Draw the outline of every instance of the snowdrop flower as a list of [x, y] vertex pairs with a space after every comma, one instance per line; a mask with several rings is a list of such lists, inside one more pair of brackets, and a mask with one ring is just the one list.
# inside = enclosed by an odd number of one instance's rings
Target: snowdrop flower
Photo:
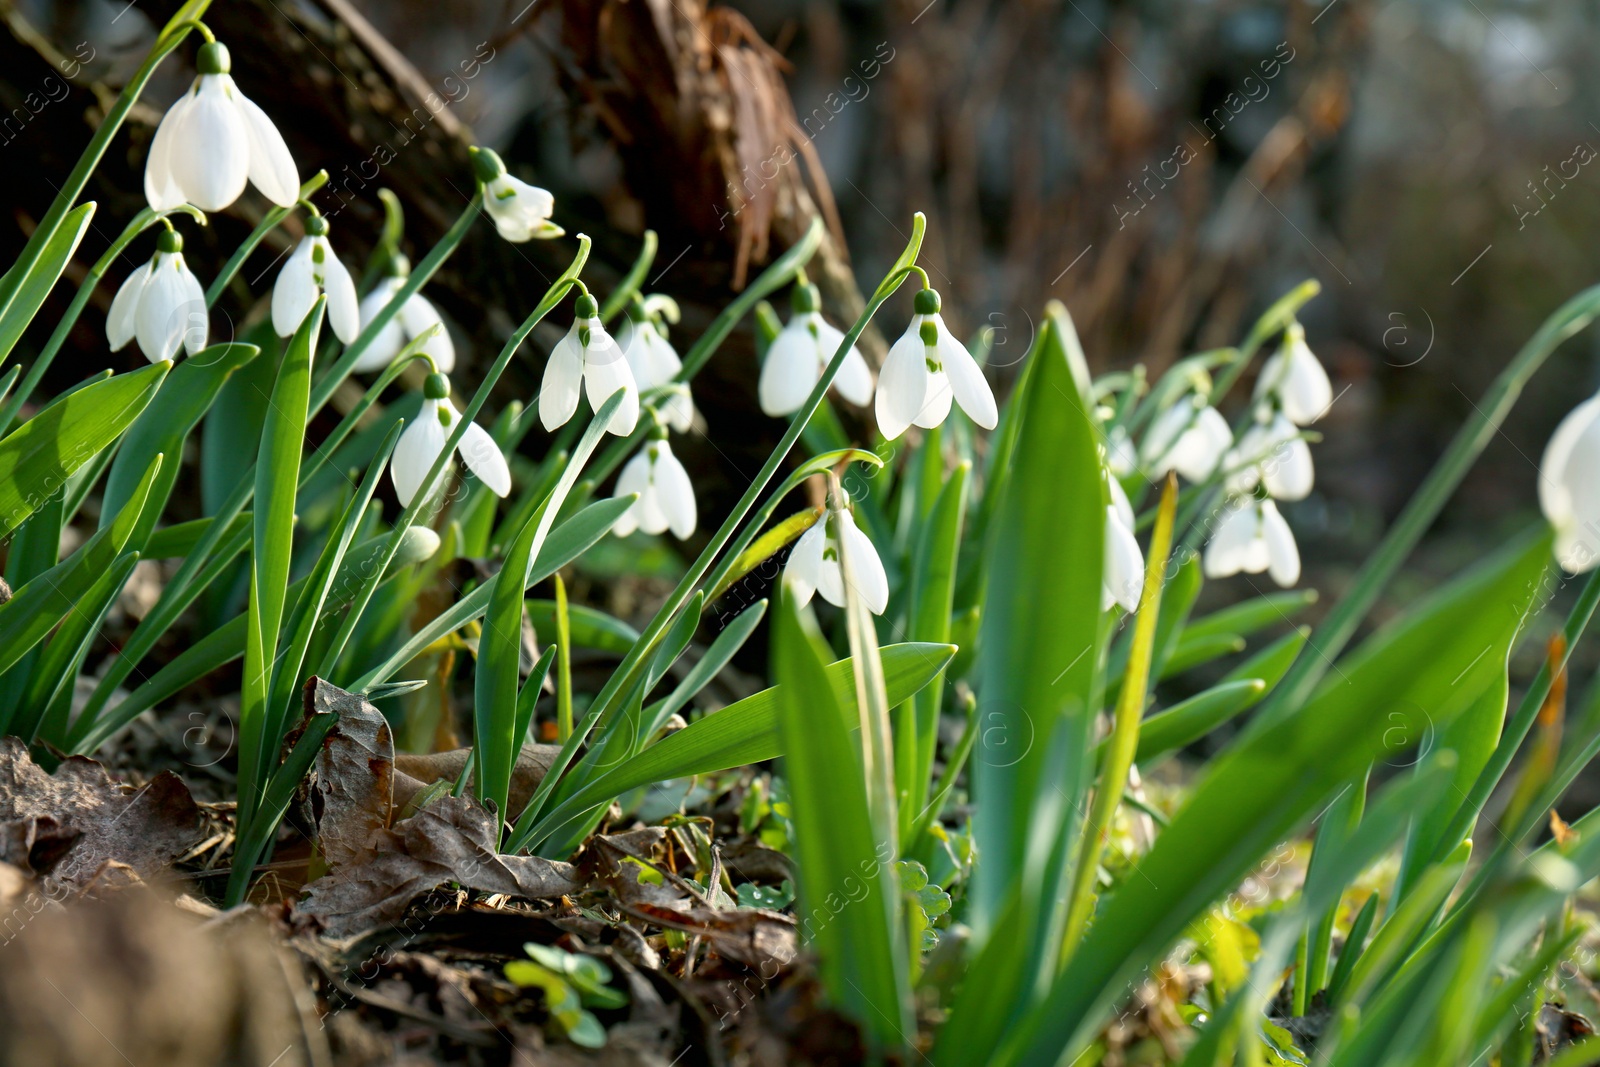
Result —
[[[393, 453], [389, 471], [401, 506], [409, 506], [447, 442], [460, 415], [449, 399], [450, 383], [444, 374], [436, 372], [429, 375], [424, 386], [424, 400], [416, 421], [403, 431]], [[511, 477], [506, 459], [489, 433], [475, 423], [468, 425], [456, 449], [467, 466], [496, 496], [507, 497], [511, 487]]]
[[130, 275], [114, 297], [107, 320], [107, 335], [112, 351], [118, 351], [136, 337], [141, 352], [151, 363], [174, 358], [181, 345], [192, 356], [207, 347], [208, 317], [203, 288], [184, 262], [182, 236], [170, 228], [161, 231], [155, 256]]
[[1266, 570], [1280, 587], [1294, 586], [1300, 575], [1301, 563], [1293, 533], [1271, 499], [1235, 498], [1228, 504], [1204, 554], [1203, 569], [1207, 578], [1222, 578], [1241, 572], [1255, 574]]
[[319, 296], [326, 291], [328, 320], [340, 341], [348, 345], [359, 335], [361, 324], [355, 286], [346, 268], [334, 254], [327, 237], [329, 223], [318, 214], [307, 218], [306, 233], [279, 274], [273, 290], [272, 317], [274, 329], [280, 337], [289, 337], [297, 330]]
[[994, 429], [999, 416], [993, 394], [975, 360], [961, 343], [952, 338], [939, 313], [940, 297], [934, 289], [924, 288], [916, 294], [913, 317], [904, 334], [890, 349], [881, 371], [875, 411], [883, 437], [893, 441], [912, 424], [929, 429], [944, 423], [954, 399], [973, 422], [987, 429]]
[[[635, 306], [630, 308], [616, 338], [640, 392], [673, 385], [683, 365], [677, 352], [651, 319]], [[661, 402], [662, 413], [673, 430], [683, 434], [691, 428], [694, 410], [687, 384], [681, 384]]]
[[1232, 433], [1224, 417], [1197, 394], [1188, 402], [1177, 403], [1157, 416], [1146, 435], [1143, 444], [1143, 462], [1150, 476], [1158, 478], [1173, 470], [1192, 482], [1203, 482], [1212, 474], [1232, 443]]
[[[820, 314], [820, 292], [815, 285], [803, 282], [794, 287], [791, 297], [792, 316], [770, 345], [762, 366], [758, 386], [758, 401], [763, 414], [775, 417], [787, 416], [798, 410], [809, 396], [844, 340], [844, 334], [826, 322]], [[873, 399], [873, 383], [871, 371], [858, 349], [852, 344], [833, 382], [833, 386], [846, 401], [864, 407]]]
[[1281, 412], [1269, 416], [1264, 410], [1257, 413], [1257, 421], [1243, 434], [1224, 458], [1224, 467], [1230, 472], [1226, 481], [1228, 491], [1238, 494], [1250, 493], [1258, 484], [1264, 484], [1269, 495], [1276, 499], [1299, 500], [1309, 495], [1314, 482], [1314, 470], [1309, 446], [1294, 423]]
[[1331, 405], [1333, 398], [1331, 384], [1326, 372], [1307, 344], [1303, 327], [1296, 321], [1287, 328], [1283, 345], [1263, 366], [1257, 380], [1254, 397], [1259, 401], [1274, 395], [1287, 418], [1298, 426], [1309, 425], [1321, 417]]
[[638, 389], [627, 361], [620, 348], [600, 322], [598, 302], [585, 291], [577, 299], [573, 324], [566, 336], [557, 343], [546, 366], [539, 399], [541, 421], [547, 432], [565, 424], [575, 413], [581, 388], [586, 390], [591, 407], [597, 412], [616, 391], [624, 391], [625, 398], [608, 425], [608, 431], [619, 436], [630, 434], [636, 426], [639, 415]]
[[1104, 542], [1102, 584], [1102, 611], [1116, 604], [1131, 613], [1137, 609], [1145, 578], [1145, 561], [1134, 534], [1135, 518], [1131, 505], [1116, 476], [1107, 476], [1107, 484], [1110, 501], [1107, 508]]
[[1576, 574], [1592, 570], [1600, 559], [1600, 475], [1600, 395], [1583, 402], [1564, 418], [1549, 441], [1541, 462], [1538, 487], [1541, 509], [1555, 531], [1554, 553], [1563, 570]]
[[835, 503], [822, 518], [803, 533], [796, 543], [785, 569], [785, 574], [801, 608], [818, 592], [830, 603], [842, 607], [846, 604], [845, 580], [841, 563], [839, 537], [845, 538], [858, 594], [872, 613], [881, 615], [887, 608], [889, 592], [884, 568], [872, 542], [856, 525], [846, 500]]
[[171, 106], [162, 120], [151, 143], [145, 174], [145, 191], [151, 210], [167, 210], [188, 202], [207, 212], [223, 211], [239, 197], [249, 180], [269, 200], [281, 207], [292, 207], [299, 195], [299, 174], [280, 132], [264, 112], [241, 92], [230, 76], [231, 60], [227, 47], [210, 40], [198, 50], [197, 63], [198, 76], [189, 91]]
[[[364, 373], [383, 369], [394, 359], [405, 345], [432, 326], [438, 326], [438, 330], [424, 345], [420, 351], [431, 359], [437, 370], [448, 373], [454, 369], [455, 354], [453, 343], [436, 308], [418, 292], [412, 295], [377, 335], [352, 367], [353, 372]], [[403, 256], [396, 256], [394, 265], [396, 273], [381, 280], [359, 304], [360, 329], [366, 329], [405, 284], [410, 264]]]
[[1115, 477], [1120, 478], [1130, 475], [1137, 469], [1138, 461], [1137, 452], [1125, 428], [1118, 425], [1110, 431], [1106, 439], [1106, 461], [1108, 468]]
[[619, 497], [637, 493], [638, 499], [614, 524], [613, 531], [619, 536], [627, 536], [638, 529], [648, 534], [659, 534], [668, 529], [680, 540], [686, 539], [694, 532], [697, 522], [697, 509], [693, 487], [686, 469], [673, 453], [667, 440], [665, 429], [658, 427], [655, 436], [624, 467], [619, 477], [614, 496]]
[[483, 197], [484, 207], [503, 239], [516, 243], [562, 236], [565, 231], [550, 221], [554, 206], [553, 194], [544, 189], [530, 185], [510, 176], [499, 156], [493, 150], [475, 147], [471, 149], [477, 176], [484, 186]]

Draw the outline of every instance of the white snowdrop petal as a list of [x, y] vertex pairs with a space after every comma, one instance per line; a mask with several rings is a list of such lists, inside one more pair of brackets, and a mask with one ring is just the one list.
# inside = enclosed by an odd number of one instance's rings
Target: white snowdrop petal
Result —
[[508, 174], [503, 174], [486, 185], [484, 205], [501, 236], [507, 240], [520, 243], [532, 239], [542, 230], [553, 212], [554, 198], [548, 191], [521, 181]]
[[156, 211], [169, 210], [184, 203], [184, 196], [173, 175], [172, 158], [176, 130], [182, 125], [182, 116], [193, 103], [193, 91], [183, 93], [167, 111], [157, 129], [149, 150], [144, 180], [145, 193], [151, 209]]
[[175, 130], [170, 162], [174, 179], [187, 201], [207, 212], [221, 211], [233, 203], [243, 191], [248, 178], [249, 145], [241, 114], [229, 97], [223, 75], [202, 75], [198, 92]]
[[1109, 502], [1119, 520], [1130, 530], [1134, 529], [1136, 522], [1134, 513], [1131, 504], [1119, 479], [1109, 476], [1106, 481], [1107, 485]]
[[[641, 450], [625, 464], [618, 478], [613, 497], [620, 498], [632, 495], [642, 497], [650, 482], [650, 465], [647, 451]], [[613, 532], [618, 536], [627, 537], [639, 527], [638, 500], [613, 524]]]
[[1576, 409], [1560, 426], [1547, 449], [1540, 476], [1540, 504], [1556, 531], [1555, 553], [1564, 570], [1577, 574], [1591, 570], [1600, 560], [1600, 473], [1600, 409], [1592, 407], [1596, 402], [1590, 401]]
[[183, 346], [190, 356], [200, 353], [207, 346], [209, 337], [209, 314], [206, 304], [204, 291], [197, 278], [187, 267], [185, 262], [179, 257], [178, 277], [182, 288], [183, 326]]
[[1137, 610], [1144, 583], [1144, 561], [1142, 552], [1132, 531], [1120, 520], [1114, 507], [1108, 507], [1104, 538], [1103, 591], [1127, 612], [1133, 612]]
[[271, 314], [274, 330], [281, 337], [289, 337], [297, 330], [319, 295], [313, 260], [315, 238], [304, 237], [280, 270], [273, 289]]
[[681, 540], [692, 536], [697, 524], [697, 509], [693, 485], [686, 469], [663, 440], [660, 445], [654, 473], [661, 509], [665, 514], [672, 533]]
[[[1538, 491], [1541, 507], [1547, 520], [1558, 527], [1568, 522], [1574, 513], [1570, 488], [1572, 461], [1580, 443], [1589, 439], [1600, 420], [1600, 394], [1575, 407], [1558, 425], [1546, 446], [1539, 468]], [[1592, 464], [1598, 457], [1591, 453], [1585, 457]]]
[[1227, 506], [1219, 517], [1212, 538], [1206, 549], [1203, 560], [1203, 569], [1206, 577], [1216, 579], [1236, 574], [1244, 567], [1250, 546], [1256, 539], [1257, 524], [1253, 505], [1236, 500]]
[[1303, 438], [1295, 437], [1282, 442], [1262, 467], [1263, 479], [1272, 498], [1286, 500], [1300, 500], [1309, 495], [1314, 483], [1314, 468], [1309, 446]]
[[[583, 353], [583, 375], [587, 397], [592, 408], [597, 412], [618, 390], [624, 393], [624, 400], [607, 425], [607, 431], [618, 436], [630, 434], [637, 424], [639, 413], [638, 391], [627, 363], [614, 343], [601, 330], [598, 336], [604, 337], [606, 343], [598, 347], [592, 343]], [[598, 335], [591, 332], [592, 339]]]
[[455, 352], [453, 340], [442, 318], [432, 304], [419, 294], [413, 294], [402, 306], [399, 318], [407, 339], [413, 339], [427, 330], [431, 326], [437, 326], [437, 331], [423, 345], [420, 350], [431, 358], [440, 372], [449, 373], [455, 367]]
[[1132, 473], [1138, 465], [1137, 455], [1125, 428], [1119, 426], [1112, 429], [1107, 438], [1107, 464], [1112, 473], [1120, 478]]
[[638, 515], [640, 529], [647, 534], [657, 535], [667, 531], [669, 524], [668, 517], [662, 506], [660, 490], [653, 480], [634, 507]]
[[922, 407], [913, 421], [914, 425], [930, 429], [941, 425], [948, 417], [953, 401], [953, 393], [948, 375], [942, 370], [927, 373], [927, 389]]
[[232, 98], [239, 111], [247, 141], [249, 179], [266, 198], [281, 207], [292, 207], [299, 196], [300, 181], [295, 163], [279, 130], [263, 110], [237, 89], [236, 84], [232, 89]]
[[790, 415], [801, 407], [818, 381], [818, 367], [815, 354], [816, 346], [797, 316], [777, 336], [769, 347], [760, 375], [758, 386], [758, 400], [761, 411], [768, 416], [779, 417]]
[[798, 607], [804, 607], [809, 602], [816, 591], [822, 567], [826, 539], [825, 528], [826, 516], [820, 518], [800, 536], [791, 552], [785, 568], [785, 576]]
[[511, 487], [511, 476], [508, 465], [503, 453], [488, 431], [475, 423], [470, 423], [465, 430], [457, 450], [469, 470], [481, 480], [490, 491], [503, 498], [509, 494]]
[[851, 346], [847, 353], [833, 382], [833, 387], [845, 400], [854, 405], [863, 407], [872, 402], [874, 392], [872, 374], [864, 358], [855, 346]]
[[687, 391], [672, 393], [661, 407], [662, 414], [670, 428], [679, 434], [688, 432], [692, 427], [694, 415], [693, 401]]
[[160, 253], [153, 259], [149, 278], [141, 295], [136, 312], [136, 335], [141, 352], [152, 362], [173, 358], [183, 340], [189, 309], [185, 307], [186, 292], [175, 260], [179, 256]]
[[1300, 579], [1301, 563], [1296, 542], [1291, 529], [1271, 500], [1261, 503], [1261, 527], [1260, 538], [1267, 551], [1269, 576], [1282, 588], [1292, 587]]
[[584, 378], [584, 363], [575, 328], [556, 344], [544, 371], [539, 398], [540, 419], [547, 432], [565, 424], [575, 413]]
[[895, 440], [916, 420], [923, 410], [931, 376], [927, 367], [924, 346], [918, 332], [922, 318], [914, 316], [907, 330], [891, 347], [881, 369], [876, 396], [875, 411], [880, 431], [887, 440]]
[[887, 577], [880, 558], [870, 538], [859, 529], [850, 513], [841, 511], [838, 519], [849, 558], [849, 564], [856, 591], [871, 612], [880, 615], [887, 609], [889, 595]]
[[425, 399], [416, 420], [404, 429], [391, 458], [390, 471], [397, 497], [402, 506], [409, 506], [446, 443], [448, 432], [438, 418], [438, 401]]
[[[682, 361], [673, 345], [651, 325], [645, 336], [644, 364], [649, 375], [651, 388], [668, 384], [673, 381], [682, 370]], [[647, 387], [641, 384], [641, 388]]]
[[981, 369], [966, 348], [952, 336], [941, 321], [939, 325], [939, 344], [937, 349], [955, 401], [971, 421], [984, 429], [994, 429], [998, 421], [998, 411], [994, 395]]
[[1154, 478], [1163, 475], [1173, 468], [1172, 453], [1190, 420], [1193, 409], [1187, 403], [1178, 403], [1161, 412], [1151, 423], [1142, 443], [1140, 463]]
[[[817, 592], [827, 602], [839, 607], [846, 607], [846, 595], [838, 543], [831, 534], [826, 538], [822, 560], [817, 571]], [[830, 521], [826, 517], [821, 522], [826, 523]]]
[[111, 351], [118, 351], [134, 338], [136, 330], [136, 315], [139, 302], [151, 270], [151, 263], [147, 261], [132, 272], [119, 289], [112, 303], [107, 319], [107, 336]]
[[1333, 396], [1331, 383], [1324, 368], [1302, 338], [1291, 343], [1287, 357], [1288, 367], [1280, 393], [1284, 411], [1292, 421], [1299, 425], [1308, 425], [1320, 418], [1332, 403]]
[[[327, 250], [324, 265], [323, 290], [327, 296], [327, 310], [328, 320], [335, 334], [342, 343], [349, 345], [359, 336], [361, 326], [359, 306], [355, 284], [347, 268], [334, 254], [324, 238], [324, 246]], [[447, 372], [448, 368], [439, 368]]]

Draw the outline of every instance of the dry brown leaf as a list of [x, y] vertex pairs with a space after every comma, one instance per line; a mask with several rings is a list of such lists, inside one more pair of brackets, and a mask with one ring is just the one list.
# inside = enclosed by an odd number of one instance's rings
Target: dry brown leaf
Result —
[[[393, 800], [397, 810], [403, 809], [417, 792], [436, 781], [453, 781], [458, 778], [471, 750], [467, 747], [430, 754], [400, 754], [395, 757], [396, 775], [393, 790]], [[558, 745], [524, 744], [512, 774], [508, 807], [512, 813], [521, 811], [537, 789], [560, 750]]]
[[470, 889], [536, 899], [558, 896], [581, 889], [574, 866], [534, 857], [501, 855], [496, 851], [499, 826], [493, 815], [468, 797], [440, 796], [414, 815], [377, 834], [375, 854], [362, 862], [345, 864], [306, 886], [307, 896], [296, 909], [322, 921], [329, 936], [344, 937], [400, 919], [414, 899], [438, 887], [453, 882]]
[[316, 761], [316, 775], [312, 786], [318, 827], [318, 843], [324, 860], [331, 866], [362, 861], [371, 855], [379, 834], [388, 827], [395, 770], [393, 743], [390, 728], [380, 712], [364, 699], [315, 678], [311, 695], [314, 713], [336, 712], [340, 717], [323, 742]]
[[157, 878], [201, 839], [201, 813], [180, 778], [165, 771], [137, 791], [112, 779], [100, 763], [81, 756], [68, 757], [52, 776], [35, 764], [20, 738], [0, 738], [0, 860], [40, 875], [46, 893], [80, 892], [97, 883], [116, 885]]

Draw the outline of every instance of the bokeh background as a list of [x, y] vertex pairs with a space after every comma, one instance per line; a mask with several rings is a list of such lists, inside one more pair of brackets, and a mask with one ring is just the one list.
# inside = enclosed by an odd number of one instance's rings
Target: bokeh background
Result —
[[[1144, 364], [1153, 376], [1181, 355], [1236, 341], [1268, 302], [1308, 276], [1323, 287], [1303, 316], [1312, 345], [1330, 368], [1340, 397], [1320, 427], [1315, 495], [1286, 509], [1307, 561], [1307, 581], [1334, 597], [1512, 353], [1559, 304], [1600, 277], [1600, 8], [1556, 0], [1126, 0], [893, 0], [885, 3], [763, 0], [708, 7], [702, 0], [218, 0], [206, 18], [234, 48], [236, 78], [278, 120], [302, 164], [333, 176], [322, 202], [343, 255], [358, 262], [376, 237], [380, 185], [403, 197], [412, 253], [424, 251], [471, 194], [466, 145], [496, 146], [520, 176], [556, 191], [562, 225], [594, 235], [600, 287], [625, 269], [646, 226], [662, 236], [648, 288], [676, 296], [686, 308], [678, 339], [690, 339], [741, 283], [821, 213], [832, 234], [816, 269], [834, 318], [847, 318], [901, 245], [914, 210], [929, 215], [925, 262], [958, 331], [995, 330], [994, 377], [1005, 386], [1048, 300], [1066, 304], [1098, 371]], [[10, 32], [0, 36], [0, 157], [10, 214], [0, 221], [0, 255], [19, 243], [171, 4], [0, 0]], [[1571, 340], [1540, 375], [1389, 598], [1398, 605], [1533, 521], [1538, 457], [1559, 416], [1600, 386], [1594, 337]], [[570, 253], [570, 243], [508, 247], [482, 226], [429, 291], [450, 318], [466, 375], [493, 351]], [[782, 428], [755, 411], [753, 340], [741, 330], [695, 386], [710, 429], [681, 447], [712, 517], [740, 490]], [[142, 203], [138, 166], [160, 111], [192, 75], [169, 62], [92, 187], [102, 206], [86, 261]], [[255, 193], [190, 241], [190, 259], [205, 278], [260, 214]], [[259, 316], [288, 234], [246, 266], [228, 315]], [[102, 316], [89, 313], [55, 375], [63, 386], [106, 363]], [[540, 360], [507, 377], [507, 395], [532, 396]], [[1233, 598], [1250, 590], [1224, 583], [1207, 596]], [[135, 246], [114, 282], [148, 252]], [[558, 326], [535, 335], [546, 351]]]

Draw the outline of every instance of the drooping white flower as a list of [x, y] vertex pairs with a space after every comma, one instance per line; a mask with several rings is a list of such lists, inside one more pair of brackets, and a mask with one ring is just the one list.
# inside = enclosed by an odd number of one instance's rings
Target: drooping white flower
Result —
[[107, 335], [112, 351], [117, 351], [136, 338], [141, 351], [151, 363], [174, 358], [181, 346], [192, 356], [206, 347], [208, 336], [208, 314], [203, 289], [184, 261], [182, 236], [170, 229], [161, 231], [155, 256], [132, 273], [117, 292], [107, 317]]
[[[764, 414], [775, 417], [787, 416], [799, 410], [818, 382], [844, 340], [843, 333], [826, 322], [820, 314], [820, 293], [815, 285], [803, 283], [795, 286], [791, 296], [792, 317], [769, 345], [758, 383], [759, 405]], [[847, 353], [832, 384], [847, 402], [864, 407], [873, 399], [873, 381], [871, 371], [858, 349], [853, 344]]]
[[298, 170], [278, 129], [262, 110], [243, 94], [230, 76], [231, 61], [227, 47], [215, 41], [203, 45], [196, 58], [199, 74], [188, 92], [170, 107], [159, 126], [150, 147], [145, 174], [145, 194], [152, 210], [168, 210], [187, 202], [207, 212], [223, 211], [239, 197], [248, 180], [269, 200], [282, 207], [292, 207], [299, 195]]
[[[640, 393], [672, 384], [682, 369], [681, 359], [672, 345], [648, 317], [630, 308], [615, 339], [622, 350]], [[687, 383], [679, 383], [679, 387], [670, 393], [661, 404], [660, 408], [670, 427], [680, 433], [688, 432], [692, 424], [694, 409]]]
[[1299, 500], [1308, 496], [1314, 484], [1314, 469], [1309, 446], [1296, 426], [1281, 412], [1267, 416], [1265, 410], [1258, 412], [1256, 422], [1242, 434], [1223, 459], [1224, 468], [1230, 472], [1226, 480], [1227, 489], [1232, 493], [1246, 494], [1262, 483], [1274, 499]]
[[842, 608], [846, 603], [846, 589], [838, 537], [844, 538], [857, 593], [872, 613], [881, 615], [887, 608], [889, 592], [884, 568], [872, 542], [857, 526], [847, 506], [838, 502], [798, 538], [784, 571], [800, 606], [807, 604], [814, 593], [820, 592], [825, 600]]
[[693, 487], [686, 469], [673, 453], [662, 431], [662, 435], [648, 442], [624, 467], [619, 477], [614, 497], [638, 494], [638, 500], [614, 523], [613, 530], [618, 536], [627, 536], [638, 528], [648, 534], [658, 534], [669, 529], [680, 540], [686, 539], [694, 532], [697, 522], [697, 509]]
[[[424, 387], [424, 400], [415, 422], [406, 427], [396, 445], [390, 464], [390, 471], [397, 497], [402, 506], [409, 506], [447, 442], [461, 416], [449, 399], [450, 385], [445, 375], [437, 372], [429, 375]], [[507, 497], [511, 487], [511, 477], [506, 459], [491, 435], [476, 423], [470, 423], [456, 449], [470, 471], [498, 496]]]
[[1106, 440], [1106, 459], [1107, 467], [1116, 478], [1127, 477], [1136, 470], [1138, 465], [1138, 457], [1137, 452], [1125, 428], [1117, 425], [1108, 434]]
[[1160, 413], [1152, 423], [1143, 443], [1142, 458], [1146, 471], [1154, 478], [1160, 478], [1173, 469], [1191, 482], [1203, 482], [1212, 474], [1232, 443], [1232, 432], [1223, 416], [1196, 394], [1190, 402], [1180, 402]]
[[1257, 379], [1254, 396], [1258, 402], [1275, 396], [1285, 415], [1296, 425], [1305, 426], [1317, 421], [1329, 408], [1333, 399], [1332, 387], [1326, 371], [1307, 345], [1303, 328], [1297, 321], [1288, 327], [1282, 348], [1265, 362]]
[[565, 424], [576, 411], [580, 391], [586, 391], [590, 405], [597, 412], [616, 391], [622, 390], [626, 396], [607, 427], [608, 432], [621, 436], [632, 432], [639, 418], [639, 398], [637, 384], [620, 347], [605, 329], [598, 316], [598, 303], [586, 292], [576, 300], [575, 319], [568, 333], [556, 345], [545, 368], [539, 400], [541, 421], [547, 432]]
[[[419, 350], [428, 356], [439, 371], [447, 373], [454, 369], [455, 348], [438, 312], [432, 304], [418, 292], [409, 297], [397, 313], [379, 332], [354, 365], [353, 372], [364, 373], [384, 369], [406, 345], [433, 325], [439, 329]], [[396, 257], [400, 273], [382, 279], [359, 304], [360, 329], [367, 328], [405, 284], [408, 266], [403, 257]]]
[[478, 178], [483, 182], [483, 205], [502, 238], [515, 243], [563, 236], [564, 230], [550, 221], [554, 207], [554, 198], [550, 192], [510, 176], [499, 156], [493, 150], [474, 147], [472, 153]]
[[999, 419], [994, 396], [977, 363], [963, 345], [954, 339], [939, 314], [940, 298], [935, 290], [924, 288], [917, 293], [912, 319], [905, 333], [891, 347], [881, 371], [876, 401], [876, 413], [880, 431], [886, 439], [894, 440], [912, 424], [929, 429], [945, 422], [953, 399], [974, 423], [992, 430]]
[[[1130, 524], [1125, 522], [1116, 505], [1107, 505], [1104, 539], [1101, 609], [1106, 610], [1116, 603], [1129, 613], [1137, 610], [1145, 579], [1145, 561]], [[1116, 485], [1114, 477], [1110, 484]]]
[[328, 222], [318, 214], [307, 219], [306, 233], [280, 272], [273, 290], [272, 317], [274, 329], [280, 337], [289, 337], [295, 332], [320, 295], [327, 293], [327, 317], [335, 335], [346, 344], [353, 342], [360, 333], [361, 319], [355, 286], [347, 269], [335, 255], [327, 238]]
[[1292, 531], [1271, 499], [1232, 498], [1223, 512], [1204, 555], [1203, 568], [1207, 578], [1222, 578], [1241, 572], [1255, 574], [1266, 570], [1279, 586], [1288, 588], [1299, 580], [1301, 565], [1298, 550]]
[[1600, 395], [1583, 402], [1564, 418], [1549, 441], [1541, 461], [1538, 487], [1541, 509], [1555, 531], [1554, 552], [1560, 566], [1571, 574], [1583, 573], [1593, 569], [1600, 560]]

